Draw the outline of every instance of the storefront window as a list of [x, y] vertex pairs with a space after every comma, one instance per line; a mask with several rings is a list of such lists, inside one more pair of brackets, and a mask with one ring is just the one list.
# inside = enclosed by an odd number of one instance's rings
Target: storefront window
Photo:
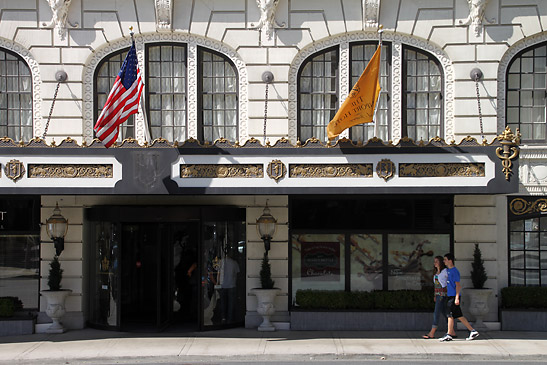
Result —
[[382, 290], [383, 286], [383, 252], [382, 235], [378, 234], [356, 234], [350, 236], [351, 257], [350, 261], [351, 265], [351, 291], [361, 291]]
[[345, 236], [341, 234], [297, 234], [292, 236], [292, 280], [293, 297], [298, 289], [335, 290], [344, 290], [345, 286]]
[[39, 197], [19, 197], [0, 197], [0, 297], [17, 297], [25, 310], [37, 309], [39, 305], [40, 257], [40, 233], [39, 226], [40, 202]]
[[450, 236], [446, 234], [392, 234], [388, 236], [388, 289], [393, 290], [400, 290], [404, 289], [419, 290], [432, 284], [431, 280], [433, 273], [434, 256], [441, 256], [450, 251]]
[[547, 217], [536, 217], [512, 221], [509, 225], [509, 261], [510, 285], [543, 286], [547, 286]]

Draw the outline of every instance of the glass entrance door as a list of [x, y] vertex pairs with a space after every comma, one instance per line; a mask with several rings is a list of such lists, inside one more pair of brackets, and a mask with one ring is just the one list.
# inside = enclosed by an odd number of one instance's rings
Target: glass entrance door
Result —
[[201, 271], [201, 288], [202, 303], [201, 329], [212, 329], [237, 326], [244, 324], [245, 308], [245, 281], [246, 237], [244, 220], [232, 220], [239, 215], [235, 211], [236, 215], [232, 215], [231, 220], [211, 220], [202, 222], [202, 232], [201, 261], [200, 265]]

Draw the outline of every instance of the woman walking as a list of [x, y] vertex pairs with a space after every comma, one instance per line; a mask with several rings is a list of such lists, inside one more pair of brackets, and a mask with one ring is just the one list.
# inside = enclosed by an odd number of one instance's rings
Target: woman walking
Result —
[[435, 306], [432, 327], [428, 334], [423, 336], [424, 339], [432, 339], [437, 329], [439, 321], [439, 318], [442, 313], [445, 318], [447, 317], [446, 312], [447, 284], [448, 272], [444, 263], [442, 256], [436, 256], [434, 260], [435, 274], [433, 278], [434, 286], [434, 298]]

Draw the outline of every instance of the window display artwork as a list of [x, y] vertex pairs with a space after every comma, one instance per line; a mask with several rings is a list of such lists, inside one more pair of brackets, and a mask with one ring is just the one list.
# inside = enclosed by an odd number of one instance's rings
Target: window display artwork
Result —
[[340, 280], [340, 244], [337, 242], [303, 242], [301, 246], [301, 275], [304, 280], [335, 281]]
[[449, 251], [449, 235], [443, 234], [433, 235], [429, 234], [425, 235], [419, 234], [394, 234], [388, 236], [388, 286], [390, 290], [398, 290], [405, 289], [418, 290], [431, 285], [431, 280], [433, 273], [433, 269], [434, 257], [438, 255], [442, 256]]

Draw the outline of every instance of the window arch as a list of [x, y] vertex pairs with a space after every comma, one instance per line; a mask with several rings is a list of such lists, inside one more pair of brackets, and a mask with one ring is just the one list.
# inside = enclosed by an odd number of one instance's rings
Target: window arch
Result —
[[325, 50], [308, 58], [303, 64], [298, 76], [299, 110], [299, 114], [298, 137], [301, 141], [305, 141], [310, 138], [315, 137], [321, 140], [326, 140], [326, 128], [329, 122], [334, 116], [339, 106], [338, 101], [338, 66], [339, 52], [337, 47]]
[[[130, 48], [126, 48], [113, 53], [101, 60], [95, 72], [94, 81], [94, 88], [95, 92], [94, 97], [95, 101], [94, 122], [96, 122], [103, 109], [116, 78], [120, 70], [124, 60]], [[135, 114], [129, 116], [126, 122], [120, 125], [117, 142], [120, 142], [127, 138], [135, 138]]]
[[16, 141], [23, 140], [27, 141], [33, 139], [32, 87], [32, 79], [30, 69], [26, 62], [22, 58], [16, 54], [4, 49], [0, 49], [0, 136], [6, 136]]
[[[141, 66], [145, 81], [143, 110], [147, 113], [145, 119], [151, 139], [164, 138], [170, 142], [183, 141], [192, 136], [203, 141], [213, 142], [221, 137], [233, 141], [237, 141], [240, 133], [240, 93], [243, 92], [239, 86], [240, 76], [234, 62], [227, 56], [204, 47], [191, 46], [186, 43], [151, 43], [144, 46], [144, 62]], [[124, 48], [101, 59], [93, 76], [94, 88], [94, 122], [100, 113], [129, 48]], [[132, 115], [126, 123], [122, 124], [118, 141], [131, 137], [136, 139], [136, 116]], [[192, 77], [191, 65], [197, 65], [197, 73], [195, 67]], [[191, 130], [189, 117], [194, 119]], [[192, 113], [197, 103], [198, 113]], [[191, 87], [193, 79], [195, 87]]]
[[547, 143], [546, 123], [547, 101], [546, 103], [547, 83], [547, 41], [525, 49], [517, 54], [509, 63], [506, 76], [506, 125], [513, 130], [519, 127], [522, 137], [522, 141], [528, 143]]
[[443, 94], [442, 90], [443, 80], [440, 64], [432, 55], [416, 48], [403, 46], [403, 95], [402, 110], [403, 108], [402, 129], [403, 137], [408, 137], [416, 141], [422, 140], [427, 142], [432, 138], [443, 135], [442, 124], [442, 98]]
[[198, 139], [206, 141], [214, 141], [222, 137], [232, 141], [238, 141], [238, 84], [237, 71], [234, 64], [226, 57], [216, 52], [199, 47], [198, 65], [199, 83], [198, 93], [200, 94], [198, 98], [198, 109], [200, 110], [198, 122]]
[[[448, 58], [438, 60], [437, 56], [442, 55], [442, 51], [427, 43], [425, 49], [403, 44], [398, 40], [390, 39], [383, 43], [380, 79], [382, 89], [377, 107], [374, 123], [354, 126], [348, 131], [352, 142], [366, 141], [375, 136], [385, 141], [405, 137], [409, 137], [416, 141], [427, 141], [436, 137], [453, 138], [453, 112], [450, 108], [446, 117], [444, 108], [445, 68], [450, 76], [453, 72]], [[303, 141], [311, 137], [326, 141], [326, 127], [338, 109], [345, 96], [340, 97], [340, 90], [346, 89], [345, 82], [350, 90], [364, 70], [377, 47], [377, 41], [360, 41], [344, 43], [308, 55], [296, 69], [297, 87], [297, 98], [289, 101], [289, 109], [296, 106], [296, 136]], [[327, 79], [334, 82], [336, 86], [328, 90], [320, 87], [320, 82], [326, 78], [322, 75], [305, 73], [306, 68], [311, 69], [310, 64], [321, 62], [325, 54], [334, 55], [329, 65], [333, 66]], [[453, 86], [450, 82], [446, 87], [450, 100]], [[310, 103], [311, 96], [322, 103]], [[445, 117], [450, 120], [445, 128]], [[314, 83], [309, 83], [306, 78], [313, 79]], [[412, 45], [418, 44], [410, 39]]]

